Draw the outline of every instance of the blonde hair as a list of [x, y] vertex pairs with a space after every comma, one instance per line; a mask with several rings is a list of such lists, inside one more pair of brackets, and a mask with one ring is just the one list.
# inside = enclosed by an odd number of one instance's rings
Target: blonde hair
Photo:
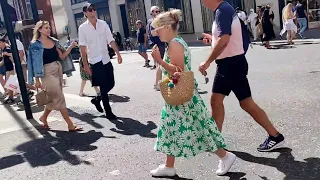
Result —
[[49, 22], [47, 21], [41, 21], [41, 20], [37, 22], [35, 26], [33, 31], [33, 35], [32, 42], [34, 42], [39, 39], [41, 34], [40, 35], [39, 29], [40, 29], [45, 25], [49, 25]]
[[291, 3], [287, 4], [287, 5], [284, 10], [283, 15], [283, 19], [285, 20], [292, 19], [294, 16], [292, 8], [293, 8], [293, 5], [294, 4]]
[[170, 27], [174, 30], [178, 30], [177, 29], [180, 19], [181, 14], [181, 10], [175, 9], [170, 11], [164, 12], [162, 13], [157, 16], [152, 23], [152, 26], [155, 28], [163, 27], [164, 26], [172, 26]]

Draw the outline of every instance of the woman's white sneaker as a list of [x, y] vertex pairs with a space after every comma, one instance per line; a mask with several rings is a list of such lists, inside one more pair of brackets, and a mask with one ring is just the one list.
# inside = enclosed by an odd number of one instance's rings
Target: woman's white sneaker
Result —
[[220, 159], [219, 161], [218, 170], [216, 172], [217, 175], [220, 176], [224, 175], [228, 172], [235, 161], [236, 159], [236, 155], [232, 154], [234, 153], [227, 152], [226, 156]]
[[152, 176], [157, 177], [172, 177], [176, 175], [176, 169], [174, 168], [169, 168], [164, 165], [166, 164], [164, 164], [160, 165], [157, 169], [155, 169], [150, 172]]

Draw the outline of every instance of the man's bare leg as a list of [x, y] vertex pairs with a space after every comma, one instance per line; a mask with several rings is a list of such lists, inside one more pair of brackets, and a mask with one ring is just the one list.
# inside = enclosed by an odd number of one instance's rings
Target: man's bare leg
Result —
[[275, 136], [279, 133], [275, 128], [269, 119], [267, 115], [264, 110], [259, 107], [254, 101], [252, 98], [253, 97], [249, 97], [244, 100], [243, 99], [240, 103], [241, 108], [251, 115], [253, 119], [267, 131], [269, 135], [274, 136]]
[[218, 128], [221, 133], [223, 125], [223, 124], [225, 116], [225, 111], [223, 102], [225, 97], [225, 95], [214, 93], [211, 96], [211, 100], [212, 116], [215, 121]]

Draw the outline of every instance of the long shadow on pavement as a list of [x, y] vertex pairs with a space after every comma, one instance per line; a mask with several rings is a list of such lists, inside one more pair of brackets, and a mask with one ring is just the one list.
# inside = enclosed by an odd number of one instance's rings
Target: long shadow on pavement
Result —
[[15, 149], [21, 153], [1, 158], [0, 161], [0, 170], [14, 166], [22, 163], [27, 162], [33, 167], [46, 166], [52, 165], [61, 161], [66, 161], [72, 165], [76, 165], [85, 164], [90, 165], [90, 162], [80, 159], [77, 155], [73, 155], [70, 151], [92, 151], [98, 148], [95, 146], [91, 145], [104, 136], [101, 132], [90, 131], [86, 133], [71, 133], [64, 131], [51, 131], [57, 134], [54, 136], [45, 136], [41, 139], [35, 139], [17, 146]]
[[181, 177], [177, 175], [173, 177], [154, 177], [152, 178], [159, 179], [166, 179], [179, 180], [192, 180], [194, 179], [185, 178]]
[[116, 125], [116, 127], [117, 129], [114, 128], [110, 129], [111, 131], [124, 135], [139, 135], [142, 137], [152, 138], [156, 138], [157, 136], [157, 135], [151, 132], [153, 130], [157, 128], [156, 124], [154, 122], [150, 121], [147, 122], [147, 125], [143, 124], [140, 122], [136, 120], [129, 118], [120, 117], [118, 120], [109, 121]]
[[[276, 169], [281, 172], [287, 176], [283, 179], [288, 180], [294, 179], [309, 180], [319, 180], [320, 178], [320, 158], [313, 157], [305, 159], [304, 160], [305, 162], [300, 161], [296, 161], [294, 156], [292, 154], [292, 149], [288, 148], [284, 148], [273, 151], [274, 152], [279, 152], [280, 154], [276, 159], [272, 158], [261, 157], [257, 157], [247, 153], [243, 152], [232, 151], [237, 157], [245, 161], [256, 163], [268, 166], [278, 168]], [[260, 177], [263, 179], [269, 179], [266, 177]]]
[[70, 108], [68, 108], [69, 116], [77, 119], [81, 121], [85, 122], [89, 124], [95, 128], [100, 129], [105, 128], [102, 125], [94, 121], [95, 118], [101, 117], [103, 116], [97, 116], [90, 113], [85, 112], [81, 112], [81, 115], [80, 113], [75, 111]]
[[126, 96], [121, 96], [114, 94], [109, 94], [109, 98], [110, 102], [119, 103], [123, 103], [128, 102], [130, 101], [130, 97]]
[[[76, 155], [69, 153], [72, 151], [93, 151], [98, 147], [90, 145], [95, 142], [102, 137], [107, 138], [116, 138], [103, 136], [101, 132], [90, 131], [86, 133], [72, 133], [64, 131], [50, 131], [56, 133], [56, 136], [54, 136], [47, 131], [43, 130], [40, 123], [34, 119], [26, 120], [20, 117], [12, 107], [8, 105], [4, 105], [4, 107], [13, 118], [17, 122], [24, 132], [31, 140], [22, 144], [17, 146], [14, 150], [18, 151], [19, 153], [9, 156], [0, 158], [0, 170], [14, 166], [22, 163], [27, 162], [33, 167], [46, 166], [54, 164], [62, 160], [66, 161], [73, 165], [78, 165], [82, 163], [86, 164], [90, 164], [88, 161], [82, 160]], [[38, 134], [28, 128], [27, 121], [29, 121], [35, 128], [43, 137], [39, 139]]]
[[[43, 112], [44, 110], [44, 106], [38, 106], [35, 102], [31, 102], [31, 101], [30, 99], [30, 104], [32, 112], [34, 113]], [[16, 107], [18, 107], [17, 111], [25, 111], [25, 109], [23, 103], [21, 103]]]
[[225, 175], [223, 176], [225, 177], [229, 177], [230, 179], [228, 180], [248, 180], [246, 178], [242, 178], [246, 175], [246, 173], [240, 172], [229, 172]]

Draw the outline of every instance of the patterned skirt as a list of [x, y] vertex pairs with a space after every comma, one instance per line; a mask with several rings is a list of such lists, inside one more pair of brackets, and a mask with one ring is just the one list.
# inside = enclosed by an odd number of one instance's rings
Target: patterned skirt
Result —
[[216, 125], [214, 120], [205, 105], [197, 90], [195, 90], [193, 98], [188, 102], [182, 105], [177, 106], [173, 106], [166, 104], [161, 113], [161, 120], [158, 132], [157, 140], [155, 146], [155, 150], [163, 153], [169, 155], [176, 157], [181, 157], [190, 158], [195, 156], [203, 152], [209, 151], [214, 152], [221, 148], [226, 148], [226, 145], [222, 136]]

